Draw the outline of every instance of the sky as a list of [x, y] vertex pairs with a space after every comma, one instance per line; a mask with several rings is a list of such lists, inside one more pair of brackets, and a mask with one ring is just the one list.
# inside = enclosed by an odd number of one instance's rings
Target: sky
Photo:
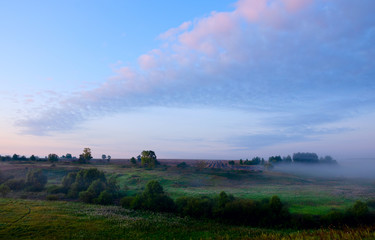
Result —
[[142, 150], [153, 150], [159, 158], [208, 159], [244, 159], [259, 156], [267, 158], [273, 155], [285, 156], [297, 152], [316, 152], [319, 156], [332, 155], [336, 160], [375, 157], [375, 22], [375, 0], [237, 0], [175, 1], [170, 0], [150, 1], [0, 1], [0, 80], [1, 86], [0, 155], [19, 154], [29, 156], [33, 154], [43, 157], [50, 153], [79, 155], [85, 147], [91, 148], [94, 158], [106, 154], [116, 158], [128, 158], [139, 155]]

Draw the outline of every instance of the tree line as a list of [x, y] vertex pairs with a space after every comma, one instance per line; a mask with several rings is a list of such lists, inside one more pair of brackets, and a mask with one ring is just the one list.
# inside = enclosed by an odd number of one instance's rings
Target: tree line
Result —
[[[55, 153], [51, 153], [47, 156], [43, 158], [37, 157], [39, 156], [31, 155], [28, 159], [27, 157], [23, 155], [21, 156], [17, 154], [2, 156], [0, 154], [0, 161], [43, 161], [56, 162], [60, 160], [70, 160], [81, 164], [85, 164], [89, 163], [92, 158], [91, 148], [85, 148], [84, 147], [82, 155], [81, 153], [78, 158], [69, 153], [60, 157], [56, 154]], [[112, 156], [103, 154], [102, 156], [102, 160], [106, 160], [108, 163], [111, 159], [111, 157]]]
[[[300, 163], [309, 164], [337, 164], [337, 161], [330, 156], [328, 155], [324, 157], [319, 158], [317, 154], [316, 153], [302, 152], [297, 152], [299, 153], [294, 153], [293, 156], [288, 155], [288, 156], [281, 157], [280, 155], [272, 156], [268, 157], [268, 161], [263, 158], [257, 157], [255, 157], [250, 160], [247, 159], [245, 160], [240, 159], [238, 162], [239, 165], [266, 165], [279, 164], [283, 163], [288, 164], [296, 163], [296, 164]], [[229, 165], [236, 165], [236, 161], [233, 160], [228, 162]]]

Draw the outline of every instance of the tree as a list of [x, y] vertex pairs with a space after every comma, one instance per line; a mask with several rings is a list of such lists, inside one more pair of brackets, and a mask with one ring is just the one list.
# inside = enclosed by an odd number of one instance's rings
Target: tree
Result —
[[18, 160], [19, 159], [19, 155], [15, 154], [12, 156], [12, 160]]
[[320, 158], [319, 162], [321, 163], [330, 164], [337, 164], [337, 161], [332, 158], [332, 157], [328, 155], [328, 156], [323, 157], [325, 158]]
[[239, 164], [242, 165], [243, 165], [243, 161], [244, 160], [240, 159]]
[[150, 150], [148, 151], [142, 151], [141, 156], [141, 165], [144, 166], [152, 168], [155, 167], [158, 162], [157, 163], [157, 158], [155, 152]]
[[48, 161], [53, 162], [57, 162], [58, 160], [58, 155], [52, 153], [48, 155]]
[[164, 193], [163, 188], [158, 181], [154, 180], [148, 182], [145, 189], [143, 193], [136, 196], [132, 202], [132, 207], [136, 209], [142, 209], [154, 211], [170, 212], [174, 211], [175, 207], [175, 204], [173, 200], [168, 196]]
[[232, 161], [228, 161], [228, 164], [232, 166], [235, 165], [235, 161], [231, 160]]
[[293, 161], [297, 163], [319, 163], [319, 159], [317, 154], [315, 153], [302, 153], [298, 152], [300, 153], [294, 153], [293, 156]]
[[137, 163], [136, 159], [133, 157], [130, 159], [130, 162], [134, 165], [138, 164]]
[[72, 154], [68, 153], [66, 155], [66, 159], [72, 159]]
[[47, 178], [43, 173], [41, 169], [34, 169], [30, 171], [29, 171], [27, 175], [26, 181], [26, 185], [30, 191], [40, 191], [44, 189], [45, 185], [47, 182]]
[[281, 163], [282, 161], [282, 160], [281, 156], [270, 156], [268, 161], [271, 163]]
[[292, 159], [290, 155], [286, 156], [288, 157], [283, 157], [282, 162], [285, 163], [291, 163], [292, 161]]
[[30, 156], [30, 161], [36, 161], [36, 157], [33, 155]]
[[89, 148], [84, 148], [83, 152], [79, 157], [79, 162], [82, 163], [89, 163], [89, 161], [93, 158], [91, 154], [91, 149]]
[[9, 188], [10, 187], [4, 184], [3, 184], [1, 185], [0, 186], [0, 192], [2, 195], [2, 197], [6, 197], [6, 195], [12, 190]]
[[107, 156], [104, 154], [102, 154], [102, 159], [103, 161], [106, 160]]

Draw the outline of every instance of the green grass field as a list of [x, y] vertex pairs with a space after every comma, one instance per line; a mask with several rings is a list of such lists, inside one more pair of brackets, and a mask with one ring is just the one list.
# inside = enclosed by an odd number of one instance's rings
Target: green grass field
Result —
[[109, 206], [91, 205], [73, 202], [67, 202], [59, 201], [53, 202], [34, 200], [16, 200], [2, 198], [0, 202], [0, 239], [272, 239], [375, 239], [375, 227], [334, 230], [295, 231], [289, 230], [277, 230], [225, 225], [207, 220], [198, 220], [187, 218], [182, 218], [172, 215], [129, 210], [116, 206]]

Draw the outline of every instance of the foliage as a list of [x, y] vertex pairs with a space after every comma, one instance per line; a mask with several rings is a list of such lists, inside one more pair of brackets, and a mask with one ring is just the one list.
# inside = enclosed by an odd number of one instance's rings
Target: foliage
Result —
[[144, 191], [136, 196], [131, 203], [131, 208], [135, 209], [139, 209], [148, 210], [159, 212], [173, 212], [175, 208], [175, 205], [172, 199], [164, 193], [163, 187], [157, 181], [153, 180], [149, 182], [148, 182]]
[[6, 195], [12, 190], [9, 188], [10, 187], [4, 184], [3, 184], [1, 185], [0, 186], [0, 195], [1, 193], [2, 197], [6, 197]]
[[182, 162], [176, 165], [178, 166], [176, 167], [180, 168], [184, 168], [188, 167], [188, 163], [187, 165], [186, 162]]
[[89, 148], [85, 148], [84, 147], [83, 152], [84, 153], [80, 154], [79, 158], [78, 162], [79, 160], [79, 163], [89, 163], [89, 161], [93, 158], [91, 154], [91, 149]]
[[232, 166], [235, 165], [235, 161], [233, 160], [229, 161], [228, 160], [228, 164]]
[[328, 155], [328, 156], [323, 157], [325, 158], [320, 158], [319, 161], [320, 163], [329, 164], [337, 164], [337, 161], [332, 158], [332, 157]]
[[41, 191], [44, 189], [45, 185], [47, 182], [47, 176], [42, 173], [44, 172], [40, 169], [33, 169], [28, 172], [26, 179], [26, 186], [29, 191]]
[[57, 162], [58, 160], [58, 156], [59, 155], [55, 154], [52, 153], [48, 155], [48, 161], [53, 162]]
[[269, 157], [268, 161], [273, 164], [281, 163], [282, 161], [282, 160], [281, 156], [273, 156]]
[[261, 158], [259, 157], [254, 157], [253, 159], [249, 161], [247, 158], [243, 163], [245, 165], [257, 165], [261, 163]]
[[293, 161], [297, 163], [319, 163], [319, 159], [317, 154], [315, 153], [302, 153], [298, 152], [293, 154]]
[[134, 165], [138, 164], [137, 163], [137, 161], [133, 156], [130, 160], [130, 162]]
[[7, 186], [12, 190], [16, 190], [14, 191], [23, 190], [25, 187], [25, 180], [23, 179], [10, 179], [8, 180], [3, 184]]
[[153, 168], [158, 164], [156, 155], [154, 151], [148, 150], [150, 151], [142, 151], [141, 156], [141, 165], [146, 167]]

